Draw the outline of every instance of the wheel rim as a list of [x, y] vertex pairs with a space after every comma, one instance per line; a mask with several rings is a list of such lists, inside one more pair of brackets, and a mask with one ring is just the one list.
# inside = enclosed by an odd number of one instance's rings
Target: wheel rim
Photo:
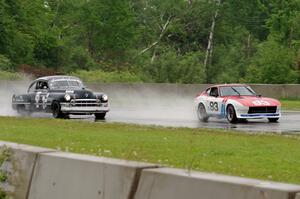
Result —
[[234, 113], [232, 107], [229, 107], [227, 113], [227, 117], [230, 122], [233, 118]]
[[198, 116], [201, 120], [203, 118], [203, 114], [205, 110], [204, 109], [203, 105], [200, 105], [198, 111]]
[[56, 117], [58, 116], [59, 112], [59, 106], [55, 103], [53, 106], [53, 116]]
[[206, 113], [205, 107], [201, 104], [199, 107], [198, 112], [198, 116], [201, 120], [202, 119], [205, 117]]

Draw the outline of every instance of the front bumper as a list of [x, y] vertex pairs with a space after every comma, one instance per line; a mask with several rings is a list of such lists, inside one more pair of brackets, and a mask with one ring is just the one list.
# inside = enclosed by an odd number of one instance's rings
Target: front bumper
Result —
[[254, 119], [269, 118], [280, 118], [281, 116], [281, 114], [279, 113], [262, 113], [260, 114], [243, 114], [237, 115], [238, 118], [245, 119]]
[[104, 103], [97, 106], [73, 106], [69, 103], [61, 103], [61, 110], [63, 113], [78, 114], [88, 114], [101, 113], [105, 113], [109, 111], [109, 108], [108, 103]]
[[256, 112], [254, 113], [250, 112], [250, 107], [240, 107], [236, 109], [236, 112], [237, 118], [242, 119], [254, 119], [271, 118], [280, 118], [281, 116], [281, 107], [279, 106], [277, 106], [276, 111], [272, 112], [267, 111], [265, 112]]

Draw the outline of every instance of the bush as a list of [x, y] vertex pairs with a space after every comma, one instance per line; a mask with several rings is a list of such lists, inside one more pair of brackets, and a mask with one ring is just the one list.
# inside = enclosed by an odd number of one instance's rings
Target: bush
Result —
[[141, 78], [138, 76], [134, 74], [127, 71], [121, 72], [106, 72], [99, 70], [87, 71], [83, 70], [79, 70], [70, 74], [73, 76], [76, 76], [82, 79], [83, 81], [93, 83], [97, 82], [101, 83], [112, 82], [142, 82]]
[[84, 49], [80, 47], [78, 47], [72, 50], [71, 59], [71, 69], [80, 70], [88, 70], [88, 69], [92, 70], [95, 68], [95, 64], [93, 59], [90, 56], [88, 52]]
[[152, 64], [150, 63], [145, 66], [145, 71], [147, 74], [155, 82], [164, 83], [162, 82], [175, 83], [204, 83], [206, 76], [204, 67], [202, 63], [200, 62], [202, 55], [200, 52], [196, 52], [190, 53], [183, 55], [179, 55], [175, 52], [170, 50], [165, 51], [167, 52], [162, 52], [154, 61]]
[[1, 54], [0, 55], [0, 70], [9, 71], [12, 69], [12, 65], [10, 59], [9, 59], [5, 56]]
[[298, 79], [298, 73], [296, 67], [296, 55], [292, 49], [280, 45], [276, 42], [271, 39], [263, 43], [258, 46], [258, 50], [253, 60], [253, 63], [248, 67], [246, 77], [246, 81], [252, 83], [261, 83], [276, 84], [293, 83], [297, 83]]
[[1, 71], [0, 69], [0, 80], [17, 80], [22, 79], [21, 75], [17, 74], [19, 73], [14, 73], [5, 71]]

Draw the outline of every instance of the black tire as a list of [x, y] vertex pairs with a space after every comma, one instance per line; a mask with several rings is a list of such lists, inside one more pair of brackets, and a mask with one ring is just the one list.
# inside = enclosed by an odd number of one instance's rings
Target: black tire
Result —
[[200, 103], [197, 110], [197, 115], [198, 119], [202, 122], [207, 122], [209, 118], [209, 116], [207, 114], [205, 107], [202, 103]]
[[98, 120], [104, 120], [106, 115], [106, 113], [95, 113], [95, 118]]
[[17, 105], [16, 109], [18, 114], [24, 117], [29, 117], [31, 115], [31, 111], [30, 110], [26, 110], [25, 107], [25, 105]]
[[51, 109], [52, 107], [52, 113], [53, 117], [57, 119], [60, 118], [64, 118], [64, 115], [61, 111], [61, 107], [59, 102], [55, 101], [52, 103]]
[[226, 111], [226, 116], [227, 120], [231, 123], [236, 123], [238, 122], [238, 118], [237, 118], [235, 109], [233, 105], [228, 105]]
[[269, 122], [273, 123], [278, 122], [279, 118], [268, 118]]

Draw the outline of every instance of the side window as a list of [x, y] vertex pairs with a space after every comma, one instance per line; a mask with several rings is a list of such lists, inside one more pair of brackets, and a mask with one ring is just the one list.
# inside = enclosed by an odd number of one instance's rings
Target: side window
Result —
[[36, 85], [36, 90], [43, 90], [48, 89], [48, 85], [47, 82], [43, 81], [38, 81]]
[[29, 87], [27, 92], [29, 93], [33, 93], [36, 89], [36, 82], [33, 82]]
[[213, 87], [212, 89], [211, 87], [210, 94], [209, 95], [214, 97], [218, 97], [219, 96], [218, 89], [217, 87]]
[[209, 88], [206, 90], [206, 94], [209, 95], [210, 95], [211, 88]]

